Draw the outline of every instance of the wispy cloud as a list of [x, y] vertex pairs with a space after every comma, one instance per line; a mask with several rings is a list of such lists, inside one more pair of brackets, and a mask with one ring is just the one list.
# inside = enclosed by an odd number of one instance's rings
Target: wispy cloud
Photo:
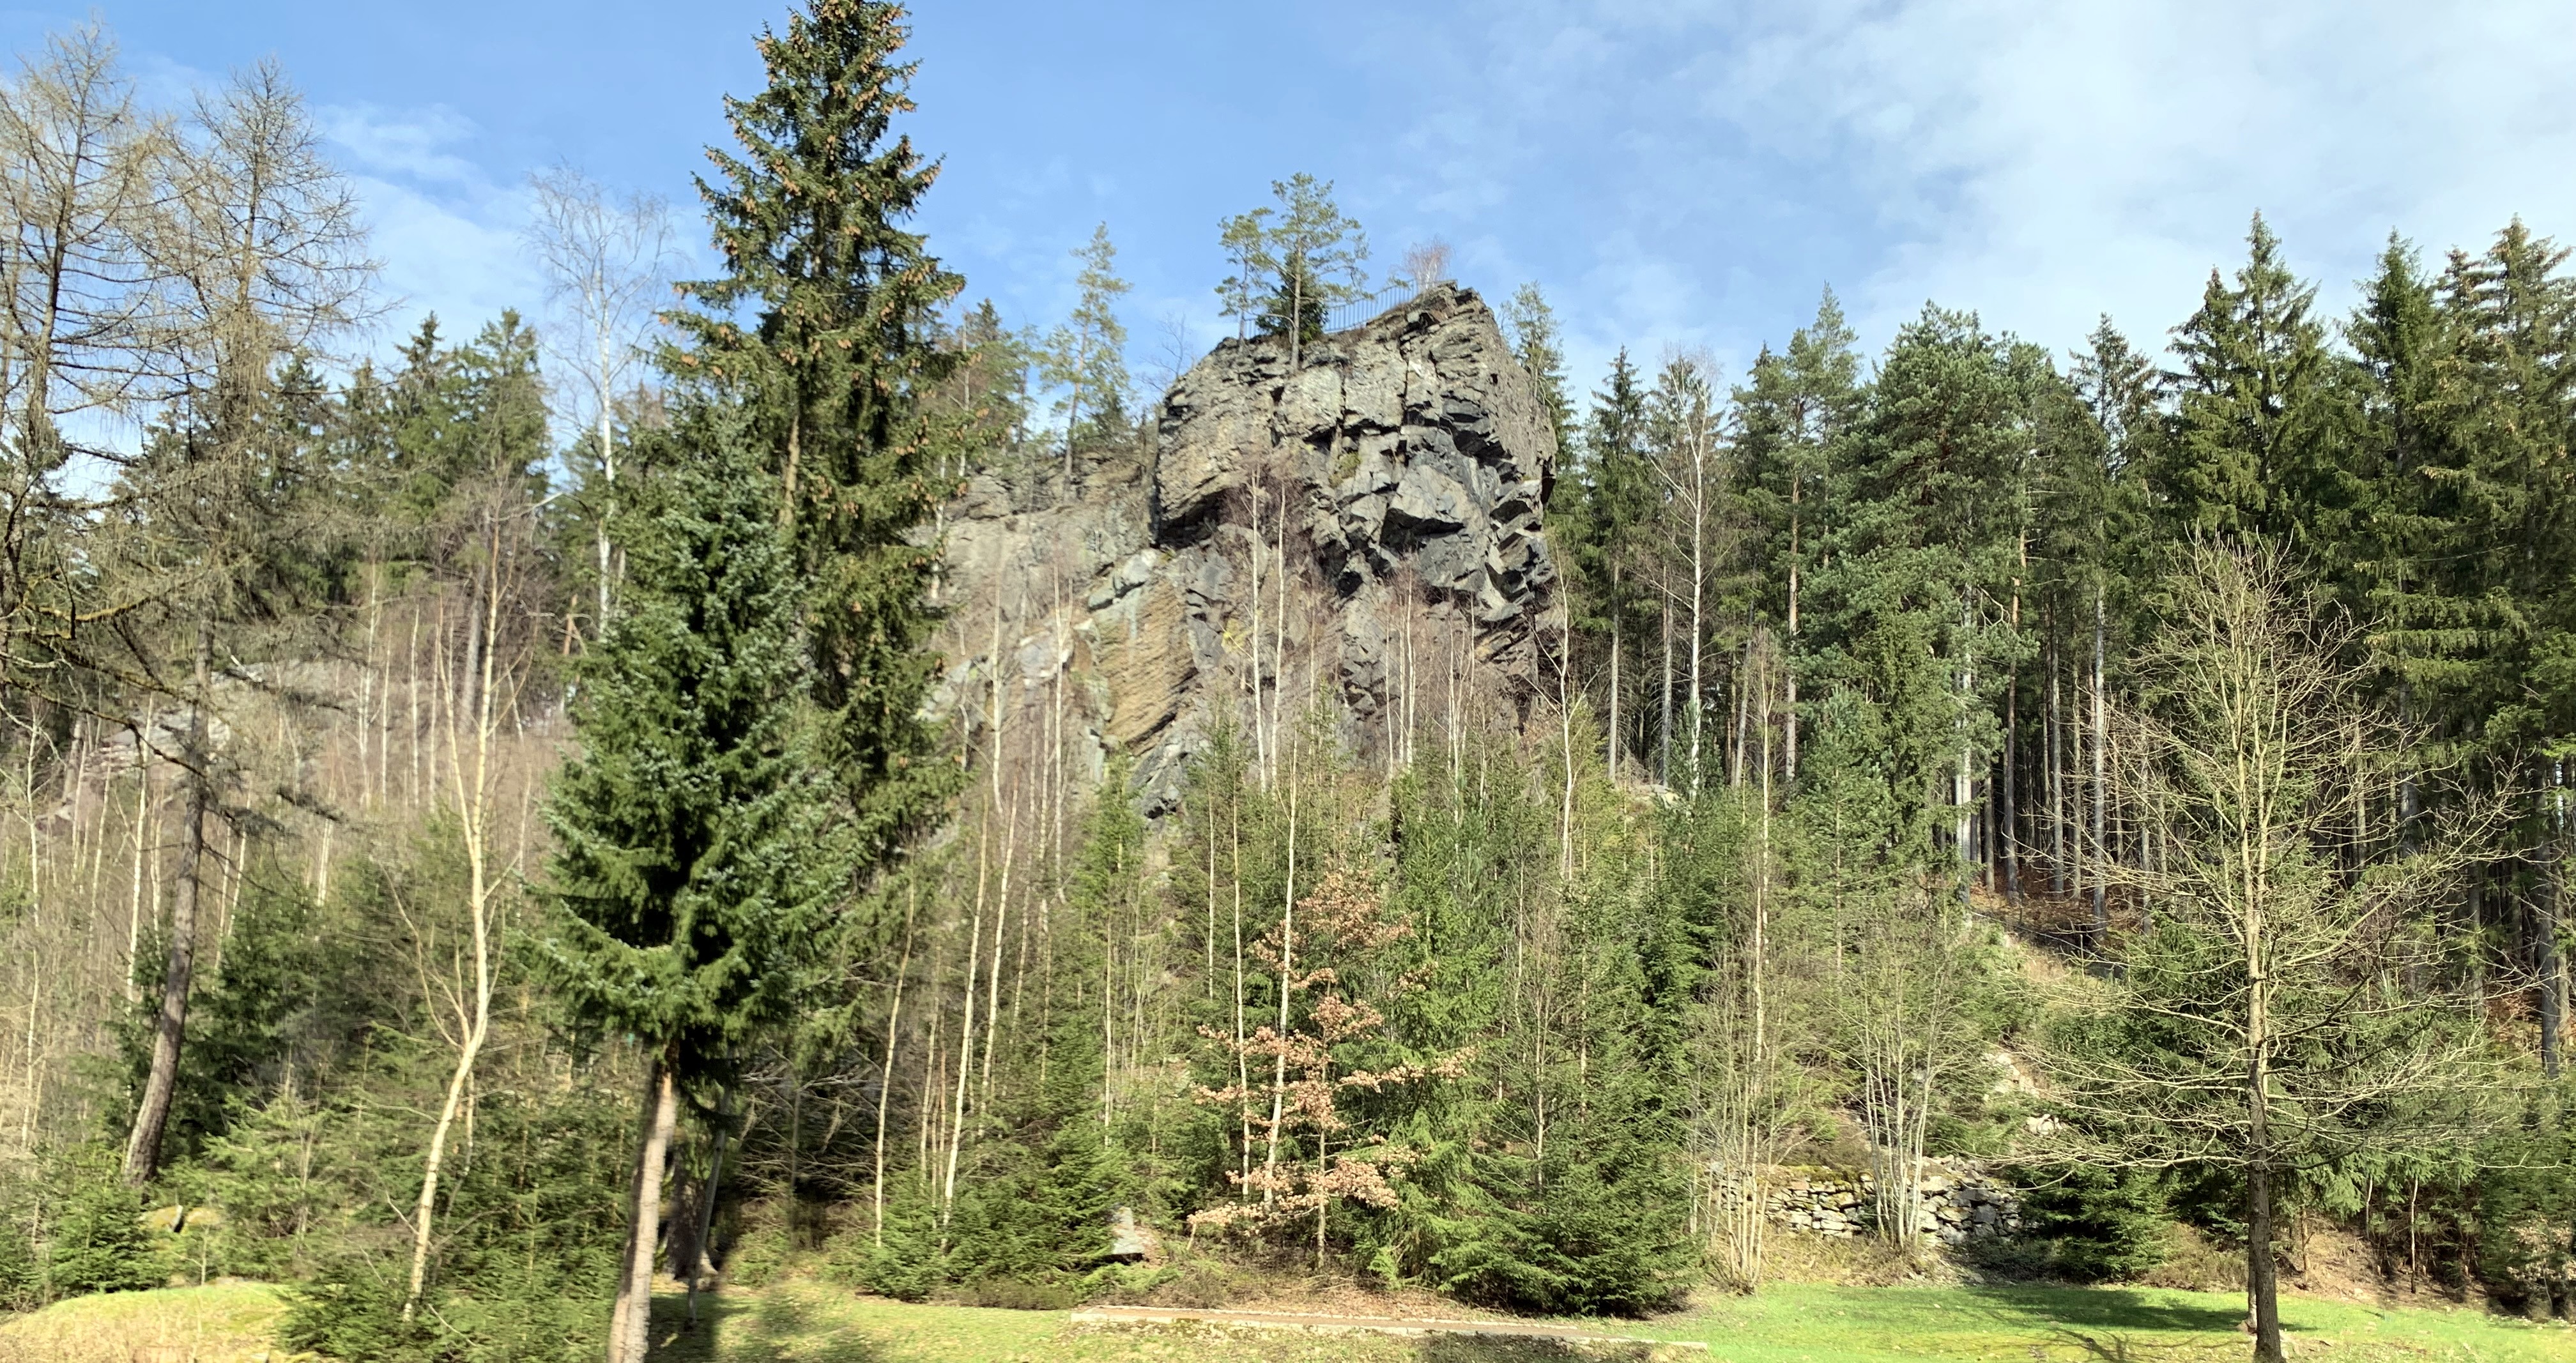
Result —
[[441, 104], [411, 111], [390, 111], [371, 105], [326, 107], [316, 110], [317, 123], [354, 169], [416, 181], [472, 187], [484, 182], [480, 167], [451, 148], [471, 140], [478, 130], [472, 120]]
[[519, 239], [531, 202], [523, 182], [500, 183], [470, 154], [479, 130], [472, 120], [444, 105], [396, 111], [371, 105], [321, 107], [315, 118], [362, 202], [384, 270], [385, 341], [408, 332], [427, 314], [436, 313], [448, 337], [457, 338], [512, 307], [531, 314], [543, 300], [543, 282]]
[[2187, 312], [2208, 269], [2237, 260], [2249, 215], [2260, 208], [2286, 236], [2293, 259], [2342, 299], [2392, 226], [2436, 247], [2481, 241], [2517, 212], [2543, 230], [2576, 234], [2575, 126], [2563, 116], [2564, 92], [2576, 83], [2576, 30], [2559, 5], [2512, 0], [2472, 8], [2298, 0], [2253, 7], [2209, 1], [2067, 5], [2034, 0], [1832, 0], [1726, 6], [1618, 0], [1569, 5], [1531, 0], [1492, 11], [1475, 27], [1425, 19], [1391, 45], [1386, 68], [1474, 73], [1471, 79], [1421, 83], [1429, 96], [1403, 133], [1414, 197], [1430, 214], [1512, 222], [1508, 255], [1477, 263], [1548, 281], [1577, 328], [1578, 351], [1667, 340], [1706, 343], [1735, 359], [1793, 327], [1831, 279], [1875, 341], [1930, 299], [1980, 310], [1990, 324], [2065, 347], [2106, 311], [2149, 343]]

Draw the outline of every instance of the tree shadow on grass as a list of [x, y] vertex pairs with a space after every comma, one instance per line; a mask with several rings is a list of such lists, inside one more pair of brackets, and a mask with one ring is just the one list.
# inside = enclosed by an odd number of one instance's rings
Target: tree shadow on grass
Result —
[[834, 1331], [818, 1326], [811, 1306], [787, 1294], [764, 1294], [753, 1299], [716, 1293], [700, 1295], [697, 1324], [690, 1326], [685, 1295], [673, 1293], [655, 1296], [652, 1317], [653, 1359], [670, 1363], [811, 1363], [879, 1363], [885, 1356], [874, 1342], [849, 1329]]
[[2096, 1333], [2234, 1333], [2244, 1318], [2242, 1307], [2153, 1299], [2144, 1292], [2113, 1288], [2055, 1289], [2040, 1288], [1968, 1288], [1962, 1293], [1996, 1323], [2048, 1328], [2064, 1337], [2084, 1338]]
[[1659, 1357], [1653, 1345], [1627, 1342], [1590, 1342], [1578, 1346], [1554, 1339], [1467, 1335], [1431, 1335], [1424, 1338], [1416, 1356], [1424, 1363], [1578, 1363], [1651, 1363]]

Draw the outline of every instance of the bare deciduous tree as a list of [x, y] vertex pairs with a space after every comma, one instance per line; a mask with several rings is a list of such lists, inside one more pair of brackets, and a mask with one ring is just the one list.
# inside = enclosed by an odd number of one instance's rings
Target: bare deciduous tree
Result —
[[[261, 568], [297, 529], [270, 512], [279, 481], [257, 447], [264, 412], [290, 359], [320, 347], [360, 320], [375, 267], [365, 256], [356, 202], [345, 180], [325, 160], [301, 98], [274, 63], [262, 63], [200, 99], [162, 164], [161, 212], [149, 226], [148, 246], [161, 296], [153, 357], [174, 385], [172, 432], [135, 469], [128, 485], [152, 508], [152, 532], [131, 564], [149, 577], [194, 661], [184, 681], [157, 684], [188, 708], [187, 737], [177, 763], [188, 786], [168, 958], [148, 1071], [127, 1150], [125, 1177], [138, 1185], [153, 1177], [176, 1081], [193, 969], [207, 819], [216, 802], [217, 765], [207, 720], [218, 622], [276, 623], [280, 600]], [[154, 643], [137, 642], [142, 673], [158, 677]]]
[[[642, 342], [654, 317], [652, 302], [666, 283], [676, 253], [667, 202], [641, 193], [618, 198], [577, 170], [566, 165], [531, 177], [536, 209], [525, 238], [546, 272], [550, 299], [563, 313], [550, 346], [574, 377], [578, 413], [592, 431], [603, 494], [614, 501], [617, 475], [613, 414], [619, 395], [643, 358]], [[595, 630], [604, 627], [611, 604], [612, 552], [606, 529], [612, 505], [594, 508], [597, 591]]]
[[2357, 866], [2343, 862], [2363, 785], [2343, 778], [2417, 750], [2414, 732], [2367, 702], [2360, 672], [2346, 663], [2347, 627], [2294, 585], [2272, 553], [2198, 548], [2170, 587], [2163, 625], [2139, 657], [2139, 700], [2115, 716], [2112, 741], [2126, 750], [2109, 768], [2124, 803], [2156, 830], [2163, 852], [2151, 865], [2104, 859], [2095, 874], [2152, 909], [2152, 927], [2129, 942], [2117, 980], [2069, 982], [2071, 1022], [2052, 1045], [2069, 1124], [2057, 1135], [2060, 1157], [2119, 1167], [2206, 1167], [2244, 1179], [2250, 1307], [2258, 1361], [2283, 1358], [2273, 1248], [2275, 1204], [2287, 1181], [2349, 1156], [2461, 1138], [2469, 1121], [2448, 1101], [2488, 1066], [2475, 973], [2448, 971], [2426, 917], [2488, 851], [2503, 805], [2495, 799], [2469, 801], [2450, 827]]

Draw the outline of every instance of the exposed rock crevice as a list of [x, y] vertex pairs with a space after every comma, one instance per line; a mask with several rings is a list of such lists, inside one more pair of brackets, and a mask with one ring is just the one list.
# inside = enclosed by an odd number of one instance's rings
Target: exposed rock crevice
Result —
[[1094, 460], [1069, 497], [1054, 479], [1029, 486], [982, 474], [947, 514], [950, 669], [935, 702], [973, 725], [991, 725], [996, 684], [1006, 729], [1022, 711], [1083, 749], [1071, 759], [1094, 775], [1111, 749], [1132, 753], [1144, 807], [1159, 814], [1176, 800], [1187, 765], [1220, 724], [1244, 724], [1260, 696], [1293, 715], [1309, 697], [1331, 702], [1355, 755], [1379, 755], [1426, 722], [1521, 722], [1554, 678], [1557, 573], [1540, 519], [1558, 451], [1533, 387], [1475, 293], [1441, 285], [1359, 327], [1308, 346], [1293, 373], [1283, 341], [1228, 339], [1181, 377], [1157, 408], [1153, 450]]

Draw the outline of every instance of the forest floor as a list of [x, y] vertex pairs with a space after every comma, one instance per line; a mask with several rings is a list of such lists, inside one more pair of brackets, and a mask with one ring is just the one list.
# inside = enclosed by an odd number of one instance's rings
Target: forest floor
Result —
[[[657, 1356], [675, 1363], [1102, 1363], [1202, 1360], [1212, 1363], [1572, 1363], [1668, 1363], [1705, 1358], [1730, 1363], [2214, 1363], [2246, 1357], [2241, 1295], [2156, 1289], [1935, 1286], [1857, 1287], [1782, 1284], [1750, 1298], [1710, 1295], [1690, 1309], [1648, 1321], [1561, 1322], [1627, 1340], [1574, 1340], [1449, 1333], [1399, 1335], [1357, 1330], [1308, 1313], [1299, 1327], [1105, 1320], [1092, 1313], [905, 1303], [864, 1296], [801, 1279], [757, 1290], [731, 1289], [705, 1300], [701, 1326], [688, 1331], [678, 1296], [657, 1302]], [[220, 1285], [78, 1299], [0, 1325], [0, 1363], [256, 1363], [285, 1359], [266, 1338], [280, 1308], [274, 1290], [257, 1284]], [[2467, 1309], [2393, 1308], [2289, 1296], [2282, 1302], [2293, 1357], [2359, 1363], [2554, 1363], [2576, 1357], [2576, 1330]]]

